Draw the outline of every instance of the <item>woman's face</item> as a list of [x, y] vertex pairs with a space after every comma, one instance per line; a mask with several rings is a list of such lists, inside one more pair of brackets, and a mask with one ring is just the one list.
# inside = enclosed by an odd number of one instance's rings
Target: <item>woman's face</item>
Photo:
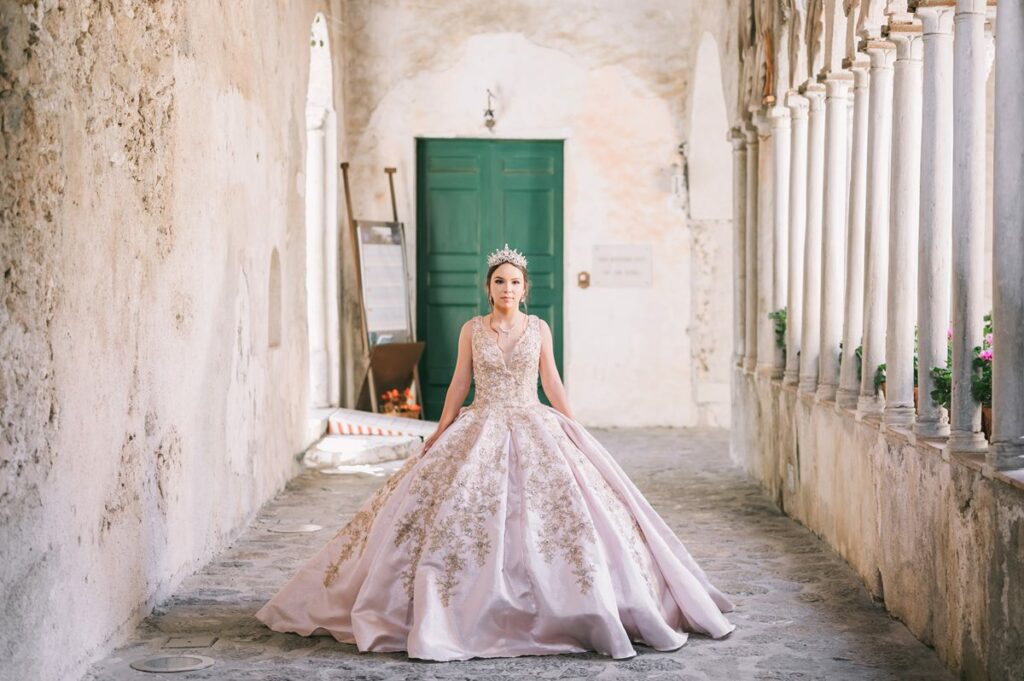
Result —
[[495, 308], [504, 312], [510, 312], [516, 310], [526, 293], [526, 283], [522, 272], [516, 267], [509, 263], [502, 263], [492, 274], [488, 291]]

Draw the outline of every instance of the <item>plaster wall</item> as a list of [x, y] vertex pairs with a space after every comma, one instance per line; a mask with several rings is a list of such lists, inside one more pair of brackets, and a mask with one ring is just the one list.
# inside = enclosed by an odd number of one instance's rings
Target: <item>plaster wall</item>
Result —
[[[293, 456], [303, 448], [308, 389], [303, 220], [304, 122], [311, 22], [324, 3], [49, 2], [0, 4], [0, 94], [3, 171], [0, 175], [0, 508], [0, 674], [3, 679], [71, 679], [133, 629], [139, 620], [188, 575], [230, 541], [298, 468]], [[270, 276], [275, 257], [281, 272]], [[280, 328], [268, 328], [278, 313]]]
[[1024, 580], [1024, 478], [1014, 479], [1002, 474], [983, 476], [979, 459], [946, 455], [934, 444], [912, 442], [906, 431], [881, 431], [876, 423], [856, 421], [851, 413], [836, 410], [833, 402], [816, 402], [778, 383], [736, 371], [732, 456], [750, 472], [785, 511], [834, 547], [858, 572], [870, 593], [924, 642], [934, 647], [945, 664], [965, 679], [1024, 679], [1024, 594], [1019, 587]]
[[[420, 137], [462, 137], [565, 140], [565, 276], [564, 379], [576, 415], [585, 423], [613, 426], [724, 424], [728, 419], [729, 300], [700, 315], [698, 297], [731, 279], [729, 214], [696, 230], [687, 214], [688, 197], [678, 145], [705, 130], [689, 130], [693, 74], [702, 26], [725, 32], [731, 4], [706, 9], [696, 2], [543, 2], [536, 0], [490, 3], [463, 0], [441, 3], [354, 0], [346, 4], [346, 128], [356, 218], [379, 219], [391, 216], [384, 166], [397, 166], [398, 216], [406, 223], [410, 263], [415, 264], [415, 138]], [[577, 273], [593, 269], [593, 246], [610, 244], [650, 244], [653, 254], [653, 285], [647, 288], [576, 287]], [[497, 123], [492, 134], [483, 124], [487, 88], [493, 92]], [[709, 188], [729, 208], [731, 183]], [[354, 306], [350, 300], [347, 329], [354, 328]], [[726, 165], [732, 154], [721, 132]], [[697, 390], [698, 379], [712, 387]], [[719, 42], [724, 55], [730, 41]]]

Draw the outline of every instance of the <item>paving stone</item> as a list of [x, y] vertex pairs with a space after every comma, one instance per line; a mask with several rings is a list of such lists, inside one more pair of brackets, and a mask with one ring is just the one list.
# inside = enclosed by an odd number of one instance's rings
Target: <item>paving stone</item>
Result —
[[[725, 431], [661, 429], [591, 430], [608, 448], [718, 586], [738, 605], [728, 618], [739, 626], [729, 638], [717, 641], [694, 635], [677, 651], [662, 653], [637, 645], [638, 657], [618, 662], [596, 654], [489, 659], [444, 663], [409, 660], [403, 653], [369, 654], [327, 637], [308, 638], [269, 631], [252, 614], [354, 514], [361, 502], [384, 481], [371, 475], [326, 475], [310, 470], [289, 483], [280, 496], [265, 506], [249, 529], [204, 569], [185, 580], [177, 593], [158, 606], [139, 626], [131, 641], [94, 666], [86, 676], [87, 681], [123, 681], [155, 677], [130, 669], [129, 662], [168, 651], [160, 649], [169, 637], [217, 636], [214, 646], [190, 651], [217, 660], [213, 667], [197, 672], [167, 675], [161, 678], [273, 681], [360, 679], [367, 681], [572, 679], [707, 681], [883, 680], [922, 681], [954, 679], [932, 651], [872, 599], [852, 569], [820, 539], [781, 512], [741, 470], [730, 463]], [[285, 535], [269, 533], [268, 526], [284, 522], [320, 524], [325, 528], [316, 533]]]

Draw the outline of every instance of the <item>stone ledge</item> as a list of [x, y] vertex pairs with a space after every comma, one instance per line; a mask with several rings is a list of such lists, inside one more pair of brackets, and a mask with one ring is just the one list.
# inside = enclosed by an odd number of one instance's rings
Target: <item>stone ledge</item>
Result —
[[917, 439], [909, 428], [886, 426], [878, 418], [863, 418], [815, 400], [814, 395], [735, 375], [732, 456], [754, 477], [779, 508], [830, 544], [859, 574], [869, 592], [920, 639], [934, 647], [945, 664], [965, 678], [1023, 678], [1024, 611], [1013, 596], [1006, 598], [1006, 585], [1024, 582], [1024, 564], [1020, 559], [1019, 537], [1024, 519], [1024, 471], [991, 471], [983, 454], [949, 453], [943, 440]]
[[1024, 491], [1024, 469], [1013, 471], [999, 471], [987, 466], [985, 454], [951, 453], [945, 448], [945, 438], [922, 438], [914, 434], [911, 427], [886, 425], [875, 415], [858, 416], [858, 411], [839, 407], [834, 400], [819, 400], [814, 393], [800, 392], [796, 385], [775, 385], [774, 381], [763, 380], [763, 376], [758, 376], [758, 383], [772, 386], [784, 392], [795, 396], [803, 403], [809, 406], [818, 406], [858, 424], [866, 426], [897, 445], [909, 445], [940, 456], [947, 461], [958, 464], [981, 474], [985, 477]]

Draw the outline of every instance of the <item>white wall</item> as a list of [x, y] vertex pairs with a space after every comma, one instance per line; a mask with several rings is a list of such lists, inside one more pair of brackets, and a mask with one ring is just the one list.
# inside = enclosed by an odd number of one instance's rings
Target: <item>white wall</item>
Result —
[[[75, 679], [87, 663], [124, 638], [151, 607], [228, 543], [297, 469], [308, 407], [303, 198], [304, 116], [309, 60], [309, 28], [319, 3], [171, 3], [65, 4], [60, 10], [3, 4], [2, 81], [14, 90], [4, 101], [4, 180], [0, 189], [0, 287], [0, 560], [2, 679]], [[270, 300], [280, 304], [281, 344], [270, 347]], [[271, 295], [273, 249], [279, 254], [280, 290]]]
[[[415, 137], [485, 137], [565, 140], [565, 280], [564, 377], [575, 413], [585, 423], [607, 425], [690, 425], [728, 421], [727, 372], [717, 379], [724, 389], [700, 393], [715, 409], [701, 408], [694, 384], [699, 365], [695, 343], [730, 351], [729, 301], [721, 300], [722, 324], [695, 316], [696, 287], [729, 289], [729, 227], [696, 236], [686, 214], [686, 195], [673, 192], [682, 161], [677, 149], [684, 140], [694, 47], [688, 35], [702, 10], [693, 3], [548, 3], [533, 1], [486, 5], [465, 1], [430, 5], [359, 0], [348, 4], [346, 119], [356, 218], [381, 218], [390, 215], [383, 166], [397, 166], [399, 213], [406, 225], [411, 249], [415, 249]], [[654, 254], [653, 286], [646, 288], [577, 288], [577, 273], [593, 270], [592, 247], [605, 244], [650, 244]], [[496, 128], [490, 134], [482, 123], [488, 87], [495, 93]], [[726, 277], [719, 283], [701, 281], [706, 277]], [[727, 201], [731, 183], [720, 189]]]

